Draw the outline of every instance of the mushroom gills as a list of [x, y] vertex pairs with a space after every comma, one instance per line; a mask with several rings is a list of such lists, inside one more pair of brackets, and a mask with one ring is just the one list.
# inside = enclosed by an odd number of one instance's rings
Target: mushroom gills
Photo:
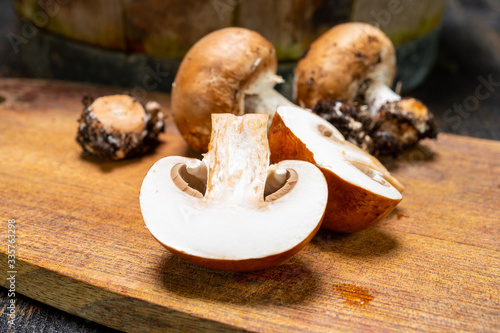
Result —
[[271, 202], [279, 199], [285, 195], [293, 189], [298, 180], [298, 176], [297, 172], [291, 169], [286, 170], [280, 169], [270, 171], [266, 180], [266, 183], [264, 191], [264, 197], [266, 202]]
[[206, 167], [204, 163], [200, 163], [197, 167], [193, 168], [189, 168], [186, 164], [181, 164], [179, 163], [174, 166], [171, 171], [171, 176], [174, 183], [180, 190], [187, 194], [197, 198], [201, 198], [205, 196], [207, 184], [206, 173], [207, 172]]
[[391, 186], [388, 184], [390, 184], [386, 179], [384, 173], [364, 163], [355, 161], [348, 161], [359, 170], [372, 179], [377, 182], [385, 186]]
[[[185, 164], [178, 163], [172, 168], [171, 173], [172, 180], [177, 187], [183, 192], [196, 198], [204, 198], [207, 189], [206, 166], [202, 161], [197, 167], [189, 167]], [[269, 170], [264, 189], [264, 200], [267, 202], [275, 201], [281, 198], [293, 189], [298, 180], [298, 176], [297, 172], [291, 169], [278, 169], [274, 167]]]

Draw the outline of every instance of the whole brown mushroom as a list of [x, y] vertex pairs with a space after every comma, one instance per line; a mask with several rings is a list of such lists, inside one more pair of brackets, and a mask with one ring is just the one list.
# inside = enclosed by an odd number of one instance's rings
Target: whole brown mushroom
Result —
[[[297, 104], [312, 109], [324, 100], [330, 100], [332, 107], [330, 113], [338, 112], [337, 102], [362, 105], [373, 120], [366, 130], [369, 131], [374, 143], [365, 146], [373, 146], [371, 153], [377, 153], [381, 149], [390, 153], [396, 153], [425, 137], [436, 138], [437, 128], [433, 115], [422, 102], [410, 97], [403, 98], [388, 87], [393, 83], [396, 71], [395, 49], [391, 41], [380, 29], [365, 23], [351, 22], [335, 26], [314, 41], [305, 56], [299, 61], [295, 70], [294, 99]], [[357, 141], [354, 135], [351, 141]], [[388, 141], [391, 145], [387, 146]]]
[[282, 82], [282, 78], [276, 74], [277, 68], [277, 61], [275, 49], [271, 43], [258, 33], [247, 29], [233, 27], [215, 31], [207, 35], [196, 43], [187, 53], [183, 59], [172, 86], [172, 110], [177, 127], [190, 146], [197, 151], [203, 152], [207, 150], [211, 131], [211, 113], [232, 113], [236, 115], [242, 115], [246, 113], [260, 113], [269, 114], [271, 120], [278, 105], [293, 105], [273, 88], [276, 83]]

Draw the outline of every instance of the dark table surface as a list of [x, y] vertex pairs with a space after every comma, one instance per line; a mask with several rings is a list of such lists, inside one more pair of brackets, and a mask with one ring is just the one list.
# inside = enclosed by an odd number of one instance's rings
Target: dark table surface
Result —
[[[500, 0], [450, 0], [443, 22], [440, 37], [437, 60], [431, 72], [421, 85], [407, 94], [420, 99], [434, 112], [441, 132], [445, 132], [500, 141]], [[18, 294], [17, 305], [16, 332], [117, 332], [103, 326], [63, 312]], [[31, 77], [24, 67], [18, 54], [16, 54], [6, 37], [8, 33], [18, 31], [17, 19], [8, 0], [0, 0], [0, 77]], [[6, 288], [0, 288], [0, 332], [8, 332], [4, 314], [8, 299]]]

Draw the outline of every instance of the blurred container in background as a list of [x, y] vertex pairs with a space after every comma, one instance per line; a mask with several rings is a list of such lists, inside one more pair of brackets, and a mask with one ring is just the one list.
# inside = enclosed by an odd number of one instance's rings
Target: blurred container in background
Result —
[[396, 81], [401, 81], [403, 90], [414, 88], [424, 79], [435, 60], [440, 22], [446, 6], [446, 0], [272, 0], [24, 0], [13, 0], [14, 7], [20, 18], [19, 38], [16, 44], [27, 68], [33, 76], [39, 77], [85, 81], [120, 85], [140, 89], [169, 91], [178, 65], [186, 51], [199, 39], [211, 31], [229, 26], [240, 26], [258, 31], [275, 45], [280, 63], [279, 71], [289, 82], [279, 88], [285, 95], [290, 96], [290, 85], [293, 67], [312, 41], [335, 24], [351, 21], [368, 22], [381, 28], [391, 39], [396, 46], [398, 62], [398, 75]]

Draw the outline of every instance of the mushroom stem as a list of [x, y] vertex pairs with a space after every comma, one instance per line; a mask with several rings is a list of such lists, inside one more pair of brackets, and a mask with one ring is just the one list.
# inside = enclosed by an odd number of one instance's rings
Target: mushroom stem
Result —
[[393, 102], [401, 100], [401, 96], [400, 96], [393, 91], [385, 84], [379, 81], [370, 81], [364, 93], [365, 102], [369, 106], [369, 110], [372, 117], [376, 115], [382, 106], [388, 102]]
[[212, 114], [212, 133], [208, 151], [205, 155], [203, 161], [207, 167], [208, 172], [207, 189], [204, 200], [215, 202], [232, 203], [249, 207], [259, 205], [264, 202], [264, 191], [269, 163], [269, 150], [266, 126], [268, 119], [268, 115], [248, 115], [241, 117], [230, 114]]
[[244, 113], [250, 113], [269, 114], [269, 126], [276, 111], [279, 106], [297, 106], [294, 104], [274, 89], [270, 88], [271, 89], [266, 89], [254, 94], [248, 94], [245, 96]]

